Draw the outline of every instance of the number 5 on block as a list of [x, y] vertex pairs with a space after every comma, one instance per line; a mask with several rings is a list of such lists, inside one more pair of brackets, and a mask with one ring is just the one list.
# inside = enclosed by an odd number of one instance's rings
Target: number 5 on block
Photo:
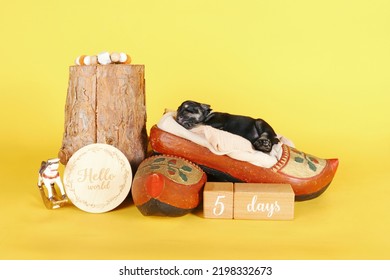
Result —
[[203, 196], [204, 210], [204, 218], [216, 218], [233, 219], [233, 183], [225, 182], [207, 182], [204, 188]]

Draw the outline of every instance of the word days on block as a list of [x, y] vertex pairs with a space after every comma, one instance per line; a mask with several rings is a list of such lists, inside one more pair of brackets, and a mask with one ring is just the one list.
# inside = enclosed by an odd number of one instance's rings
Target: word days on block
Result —
[[236, 183], [234, 186], [234, 219], [250, 219], [273, 220], [292, 220], [294, 217], [294, 204], [295, 196], [290, 184], [268, 184], [246, 183]]
[[204, 216], [206, 218], [218, 218], [233, 219], [233, 183], [225, 182], [207, 182], [205, 185], [203, 194]]
[[203, 196], [204, 214], [204, 218], [246, 219], [271, 220], [292, 220], [294, 216], [294, 208], [295, 194], [289, 184], [272, 184], [246, 183], [208, 182], [205, 186]]

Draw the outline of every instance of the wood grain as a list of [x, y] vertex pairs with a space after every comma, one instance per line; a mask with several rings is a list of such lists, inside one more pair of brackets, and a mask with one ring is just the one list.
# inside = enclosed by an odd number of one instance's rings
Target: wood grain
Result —
[[69, 70], [69, 82], [65, 110], [64, 131], [62, 145], [58, 155], [62, 164], [66, 164], [73, 153], [82, 147], [94, 143], [100, 143], [112, 145], [122, 151], [128, 159], [134, 172], [146, 155], [147, 143], [144, 69], [144, 65], [113, 65], [71, 66]]

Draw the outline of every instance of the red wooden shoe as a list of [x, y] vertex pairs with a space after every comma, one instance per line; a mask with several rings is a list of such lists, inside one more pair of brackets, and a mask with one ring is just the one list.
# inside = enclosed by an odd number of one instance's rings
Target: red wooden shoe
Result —
[[196, 165], [184, 159], [173, 156], [168, 156], [162, 155], [160, 156], [153, 156], [146, 159], [142, 162], [138, 168], [133, 181], [132, 190], [133, 201], [142, 214], [146, 216], [154, 215], [161, 216], [181, 216], [190, 212], [199, 205], [201, 198], [201, 191], [207, 179], [206, 174]]
[[338, 166], [338, 159], [323, 159], [307, 154], [285, 145], [282, 146], [283, 151], [282, 156], [276, 164], [269, 168], [260, 167], [246, 162], [233, 159], [225, 155], [217, 155], [213, 153], [208, 149], [185, 139], [164, 131], [153, 125], [150, 134], [150, 143], [152, 148], [155, 153], [172, 155], [187, 159], [197, 164], [208, 174], [213, 176], [221, 181], [256, 183], [281, 183], [290, 184], [294, 191], [296, 200], [300, 201], [314, 198], [322, 194], [327, 188], [332, 181]]

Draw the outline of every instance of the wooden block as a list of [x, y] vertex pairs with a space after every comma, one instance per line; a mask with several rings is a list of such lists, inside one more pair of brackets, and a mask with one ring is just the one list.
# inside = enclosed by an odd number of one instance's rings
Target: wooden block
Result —
[[218, 218], [233, 219], [233, 183], [225, 182], [209, 182], [205, 184], [203, 195], [204, 218]]
[[294, 216], [294, 200], [295, 196], [290, 184], [270, 184], [248, 183], [235, 183], [234, 188], [234, 219], [250, 219], [273, 220], [292, 220]]

